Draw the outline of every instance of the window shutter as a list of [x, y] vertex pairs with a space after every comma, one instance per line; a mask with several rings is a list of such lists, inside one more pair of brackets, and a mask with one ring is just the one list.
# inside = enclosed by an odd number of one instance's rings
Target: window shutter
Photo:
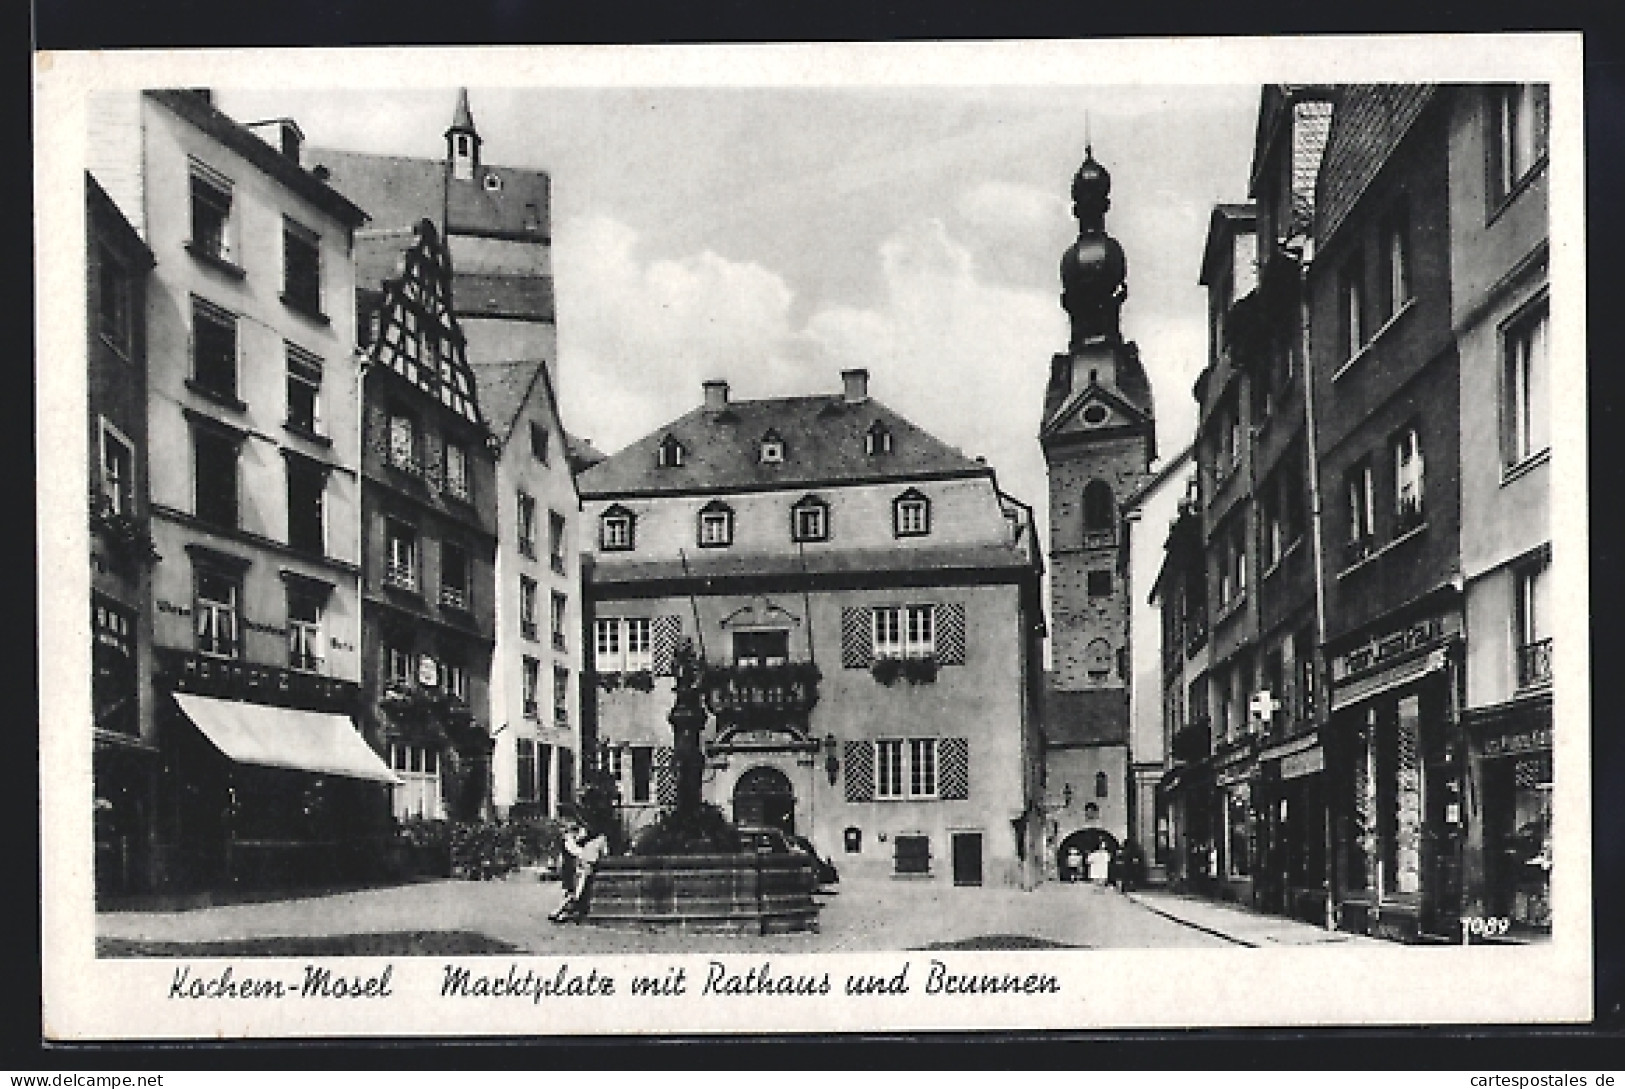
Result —
[[938, 796], [945, 800], [964, 800], [968, 798], [969, 773], [968, 762], [968, 740], [964, 738], [942, 738], [938, 744]]
[[653, 755], [656, 800], [663, 806], [674, 806], [677, 799], [675, 768], [673, 757], [673, 750], [669, 745], [655, 748]]
[[874, 743], [867, 741], [847, 741], [844, 746], [845, 784], [845, 801], [850, 802], [867, 802], [873, 800], [875, 783], [874, 774]]
[[652, 671], [656, 676], [669, 676], [673, 673], [674, 654], [682, 629], [681, 618], [675, 615], [664, 615], [651, 618], [651, 645]]
[[843, 668], [868, 669], [873, 662], [873, 649], [872, 610], [867, 607], [843, 607], [841, 613], [841, 656]]
[[940, 665], [964, 665], [966, 658], [966, 611], [963, 603], [937, 604], [935, 611], [936, 630], [935, 635], [937, 660]]

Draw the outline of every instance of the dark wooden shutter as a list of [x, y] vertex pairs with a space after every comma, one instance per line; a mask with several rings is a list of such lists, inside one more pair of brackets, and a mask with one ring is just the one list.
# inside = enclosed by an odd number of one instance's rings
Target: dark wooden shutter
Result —
[[938, 604], [935, 609], [935, 625], [936, 657], [940, 665], [964, 665], [966, 658], [966, 609], [962, 603]]
[[873, 662], [873, 626], [872, 609], [865, 607], [843, 607], [841, 611], [841, 658], [843, 667], [851, 669], [868, 669]]
[[969, 777], [968, 756], [968, 740], [964, 738], [942, 738], [938, 744], [938, 795], [945, 800], [963, 800], [968, 798]]
[[869, 741], [847, 741], [844, 746], [845, 798], [846, 802], [867, 802], [873, 800], [875, 784], [874, 773], [874, 744]]
[[930, 870], [930, 839], [923, 835], [896, 835], [894, 839], [895, 850], [894, 861], [894, 872], [898, 874], [928, 874]]
[[675, 649], [682, 632], [681, 618], [675, 615], [664, 615], [651, 618], [651, 665], [653, 674], [657, 676], [667, 676], [672, 675]]

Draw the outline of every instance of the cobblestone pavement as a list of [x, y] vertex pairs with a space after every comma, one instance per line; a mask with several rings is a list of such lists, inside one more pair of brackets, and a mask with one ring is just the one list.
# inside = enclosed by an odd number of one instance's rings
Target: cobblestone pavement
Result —
[[1150, 910], [1116, 891], [1086, 885], [1047, 883], [1030, 892], [999, 888], [957, 888], [937, 883], [878, 880], [845, 882], [833, 895], [819, 896], [823, 906], [818, 933], [758, 936], [612, 931], [589, 925], [553, 924], [546, 918], [559, 901], [558, 885], [521, 872], [491, 883], [447, 880], [316, 897], [165, 912], [101, 912], [97, 918], [98, 938], [153, 942], [208, 942], [289, 936], [360, 935], [434, 931], [481, 935], [535, 954], [588, 954], [692, 952], [857, 952], [935, 948], [985, 949], [1062, 948], [1236, 947], [1232, 941]]
[[1143, 890], [1129, 894], [1129, 898], [1138, 905], [1169, 919], [1224, 937], [1233, 944], [1255, 947], [1312, 946], [1333, 944], [1386, 945], [1382, 940], [1340, 931], [1331, 931], [1296, 920], [1252, 911], [1238, 906], [1162, 891]]

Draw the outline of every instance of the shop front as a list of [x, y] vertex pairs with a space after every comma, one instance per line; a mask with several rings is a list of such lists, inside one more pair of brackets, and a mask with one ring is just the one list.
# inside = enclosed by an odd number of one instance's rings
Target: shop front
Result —
[[1408, 941], [1452, 936], [1459, 930], [1463, 826], [1459, 741], [1455, 725], [1461, 628], [1459, 614], [1442, 614], [1390, 631], [1332, 657], [1332, 719], [1326, 739], [1336, 848], [1337, 918], [1342, 929]]
[[1553, 771], [1551, 702], [1549, 693], [1542, 698], [1479, 712], [1466, 725], [1470, 769], [1467, 849], [1468, 901], [1472, 914], [1509, 921], [1510, 933], [1531, 936], [1551, 934], [1551, 907]]
[[1216, 764], [1214, 780], [1215, 792], [1216, 842], [1210, 866], [1215, 875], [1215, 892], [1219, 899], [1253, 905], [1255, 893], [1255, 865], [1259, 852], [1259, 816], [1256, 793], [1258, 766], [1251, 744], [1245, 744], [1234, 752], [1220, 756]]
[[1205, 760], [1175, 768], [1164, 776], [1160, 792], [1167, 819], [1169, 840], [1167, 852], [1171, 886], [1179, 891], [1208, 896], [1217, 896], [1218, 854], [1218, 831], [1214, 816], [1217, 808], [1212, 765]]
[[1327, 846], [1328, 832], [1324, 782], [1325, 752], [1317, 732], [1311, 732], [1262, 751], [1259, 756], [1260, 850], [1256, 873], [1257, 907], [1318, 925], [1326, 924], [1328, 899]]

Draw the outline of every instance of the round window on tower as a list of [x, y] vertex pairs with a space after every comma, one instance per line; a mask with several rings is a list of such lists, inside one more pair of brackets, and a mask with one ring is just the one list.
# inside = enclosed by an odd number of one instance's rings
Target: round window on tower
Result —
[[489, 191], [499, 191], [502, 187], [502, 182], [500, 176], [495, 173], [485, 173], [483, 181], [484, 187]]
[[1082, 413], [1082, 420], [1086, 425], [1097, 426], [1105, 422], [1108, 417], [1108, 411], [1105, 406], [1097, 403], [1086, 406]]

